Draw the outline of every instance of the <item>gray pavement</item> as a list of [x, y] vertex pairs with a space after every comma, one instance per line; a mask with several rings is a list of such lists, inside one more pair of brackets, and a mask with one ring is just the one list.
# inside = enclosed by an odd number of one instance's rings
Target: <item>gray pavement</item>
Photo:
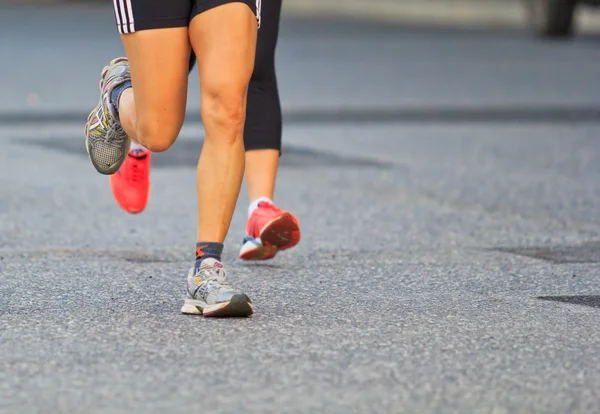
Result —
[[107, 8], [69, 6], [62, 9], [0, 9], [0, 247], [0, 413], [250, 412], [265, 413], [595, 413], [600, 402], [600, 144], [600, 37], [582, 36], [571, 42], [540, 42], [519, 31], [474, 31], [322, 20], [284, 19], [278, 61], [287, 126], [277, 201], [297, 214], [304, 230], [302, 244], [268, 264], [248, 265], [235, 260], [245, 221], [245, 192], [234, 219], [224, 255], [232, 277], [256, 302], [256, 314], [248, 320], [206, 320], [178, 314], [195, 239], [194, 155], [201, 149], [197, 81], [190, 83], [189, 121], [172, 151], [155, 156], [151, 202], [144, 215], [128, 216], [112, 200], [106, 177], [96, 175], [82, 145], [82, 118], [95, 103], [97, 78], [103, 64], [122, 50]]

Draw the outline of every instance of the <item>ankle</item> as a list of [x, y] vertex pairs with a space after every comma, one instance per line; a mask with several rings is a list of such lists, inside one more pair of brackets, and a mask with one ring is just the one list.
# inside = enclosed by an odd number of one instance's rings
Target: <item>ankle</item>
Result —
[[140, 144], [135, 142], [132, 142], [130, 148], [130, 152], [138, 153], [141, 152], [147, 151], [147, 148]]
[[122, 83], [114, 87], [111, 92], [110, 99], [110, 104], [115, 113], [118, 121], [119, 119], [119, 110], [121, 97], [124, 91], [130, 88], [132, 88], [132, 84], [131, 80], [127, 80]]
[[197, 270], [200, 266], [202, 261], [208, 258], [212, 258], [216, 260], [221, 261], [221, 257], [224, 245], [222, 243], [212, 242], [197, 242], [196, 248], [196, 252], [195, 267]]
[[248, 208], [248, 216], [250, 217], [255, 210], [259, 207], [260, 203], [265, 202], [273, 204], [273, 200], [267, 197], [261, 197], [251, 202]]

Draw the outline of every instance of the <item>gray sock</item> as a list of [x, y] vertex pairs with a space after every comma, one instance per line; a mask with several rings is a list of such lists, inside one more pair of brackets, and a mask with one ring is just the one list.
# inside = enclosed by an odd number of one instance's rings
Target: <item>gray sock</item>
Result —
[[132, 83], [131, 80], [127, 80], [114, 88], [111, 93], [110, 99], [110, 103], [112, 107], [117, 115], [117, 118], [119, 115], [119, 104], [120, 98], [123, 92], [127, 89], [132, 87]]

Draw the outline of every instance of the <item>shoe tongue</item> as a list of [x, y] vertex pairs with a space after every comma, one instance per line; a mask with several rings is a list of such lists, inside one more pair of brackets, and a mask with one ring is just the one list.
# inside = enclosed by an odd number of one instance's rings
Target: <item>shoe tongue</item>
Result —
[[215, 268], [223, 268], [223, 264], [219, 261], [213, 258], [208, 257], [210, 258], [203, 259], [200, 265], [200, 269], [201, 271], [205, 270], [209, 270]]

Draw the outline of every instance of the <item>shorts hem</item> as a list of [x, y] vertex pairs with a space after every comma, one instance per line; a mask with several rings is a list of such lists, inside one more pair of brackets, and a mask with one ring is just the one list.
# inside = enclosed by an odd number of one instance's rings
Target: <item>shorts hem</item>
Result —
[[204, 2], [201, 7], [194, 9], [190, 18], [190, 22], [194, 17], [212, 9], [226, 4], [235, 3], [242, 3], [247, 5], [255, 16], [256, 17], [258, 26], [260, 27], [261, 20], [260, 13], [260, 9], [256, 6], [261, 3], [253, 0], [209, 0]]
[[245, 148], [245, 152], [253, 151], [258, 150], [274, 150], [279, 151], [279, 153], [280, 157], [282, 154], [282, 148], [278, 146], [278, 147], [271, 146], [267, 145], [256, 144], [254, 145], [250, 145], [246, 147]]
[[119, 33], [124, 34], [128, 34], [144, 30], [149, 30], [170, 28], [185, 27], [189, 26], [189, 18], [177, 18], [175, 19], [164, 19], [145, 21], [136, 21], [132, 24], [118, 24], [117, 26]]

